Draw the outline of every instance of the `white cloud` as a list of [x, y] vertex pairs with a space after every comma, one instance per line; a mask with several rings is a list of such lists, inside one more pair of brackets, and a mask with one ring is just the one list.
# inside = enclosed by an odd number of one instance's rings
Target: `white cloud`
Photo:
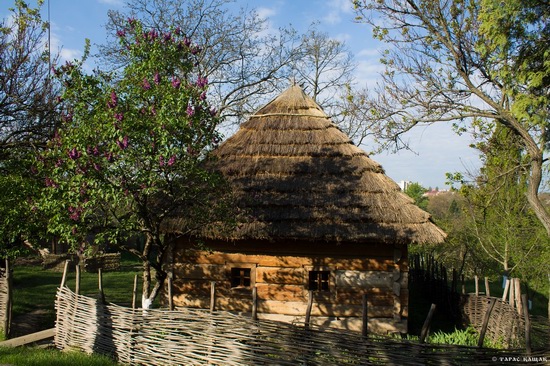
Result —
[[81, 59], [83, 55], [83, 51], [75, 49], [62, 48], [60, 51], [60, 57], [62, 61], [73, 61], [76, 59]]
[[256, 11], [258, 15], [261, 19], [265, 19], [268, 20], [276, 15], [277, 15], [278, 11], [275, 9], [274, 8], [260, 7], [261, 8], [257, 8]]
[[351, 13], [353, 9], [352, 6], [352, 2], [349, 0], [329, 0], [324, 4], [328, 9], [327, 14], [322, 18], [324, 22], [333, 25], [337, 24], [341, 22], [343, 18], [343, 14], [346, 14], [347, 19], [347, 14]]
[[109, 5], [112, 6], [123, 6], [124, 4], [123, 0], [98, 0], [98, 3], [103, 4]]

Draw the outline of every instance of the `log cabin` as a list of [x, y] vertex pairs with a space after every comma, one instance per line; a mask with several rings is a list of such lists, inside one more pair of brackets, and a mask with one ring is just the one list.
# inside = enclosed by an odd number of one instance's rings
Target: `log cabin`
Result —
[[318, 104], [297, 85], [293, 85], [250, 117], [235, 134], [220, 145], [214, 152], [217, 159], [214, 165], [226, 178], [235, 191], [237, 205], [249, 218], [239, 223], [231, 233], [222, 235], [182, 236], [176, 242], [166, 260], [173, 283], [173, 302], [176, 307], [212, 308], [248, 314], [254, 312], [259, 320], [269, 319], [303, 324], [309, 307], [309, 324], [321, 327], [334, 327], [360, 331], [362, 327], [363, 298], [367, 301], [368, 331], [378, 333], [407, 332], [408, 302], [408, 245], [412, 243], [441, 243], [447, 235], [433, 223], [429, 214], [417, 207], [384, 172], [383, 168], [352, 142], [331, 120]]

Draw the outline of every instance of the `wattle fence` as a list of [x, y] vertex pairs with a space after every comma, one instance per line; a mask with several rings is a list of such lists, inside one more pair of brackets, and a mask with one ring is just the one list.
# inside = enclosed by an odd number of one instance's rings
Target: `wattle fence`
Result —
[[376, 336], [364, 337], [354, 332], [332, 329], [319, 330], [315, 328], [264, 320], [260, 321], [227, 312], [185, 308], [174, 311], [158, 309], [133, 309], [110, 304], [104, 304], [101, 300], [79, 295], [62, 285], [58, 290], [56, 300], [57, 314], [55, 344], [58, 349], [77, 349], [90, 353], [107, 354], [122, 363], [132, 365], [293, 365], [462, 365], [466, 364], [485, 365], [495, 365], [496, 360], [503, 360], [511, 356], [526, 360], [531, 364], [545, 364], [549, 361], [548, 350], [536, 351], [527, 356], [523, 350], [499, 350], [468, 347], [426, 344], [399, 339]]
[[[409, 274], [411, 285], [428, 297], [429, 301], [436, 304], [444, 311], [446, 316], [463, 325], [471, 325], [494, 344], [498, 344], [506, 348], [550, 348], [550, 323], [548, 318], [530, 316], [524, 307], [528, 304], [521, 304], [520, 284], [518, 279], [509, 280], [502, 298], [490, 297], [488, 282], [485, 283], [485, 292], [479, 292], [476, 277], [476, 293], [466, 294], [464, 287], [464, 278], [460, 280], [462, 289], [458, 292], [459, 282], [457, 273], [453, 270], [451, 275], [447, 276], [447, 269], [441, 265], [432, 257], [422, 258], [418, 254], [412, 258]], [[526, 314], [530, 323], [525, 326]], [[507, 291], [510, 287], [510, 299], [507, 295]]]

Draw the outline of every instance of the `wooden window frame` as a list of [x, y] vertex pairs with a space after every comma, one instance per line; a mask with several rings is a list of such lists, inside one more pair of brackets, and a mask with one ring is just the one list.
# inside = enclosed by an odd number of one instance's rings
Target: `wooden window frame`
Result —
[[[322, 267], [304, 266], [305, 272], [305, 289], [309, 291], [320, 294], [333, 292], [335, 288], [335, 282], [334, 271], [327, 267]], [[326, 275], [326, 280], [321, 280], [321, 284], [319, 284], [319, 276], [324, 276], [322, 275]], [[314, 272], [317, 277], [317, 280], [312, 282], [311, 277]], [[326, 282], [326, 288], [323, 288], [322, 282]], [[313, 289], [312, 283], [318, 283]]]
[[[243, 289], [248, 290], [252, 289], [255, 285], [256, 269], [257, 265], [250, 263], [226, 263], [227, 273], [230, 285], [231, 290], [238, 290]], [[249, 277], [250, 285], [246, 286], [241, 285], [237, 286], [233, 286], [234, 276], [234, 271], [239, 269], [249, 271], [250, 279]]]

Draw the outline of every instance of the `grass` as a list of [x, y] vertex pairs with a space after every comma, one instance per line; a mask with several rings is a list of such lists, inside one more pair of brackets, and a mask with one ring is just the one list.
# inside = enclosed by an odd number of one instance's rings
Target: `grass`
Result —
[[[39, 310], [44, 313], [43, 321], [37, 330], [53, 328], [55, 320], [55, 295], [62, 278], [62, 273], [42, 269], [41, 265], [20, 265], [14, 266], [13, 285], [13, 317]], [[106, 301], [122, 305], [131, 305], [134, 279], [135, 274], [141, 275], [140, 263], [129, 256], [123, 256], [120, 271], [103, 273], [103, 288]], [[94, 273], [81, 272], [80, 294], [95, 297], [99, 294], [98, 285], [98, 275]], [[74, 270], [68, 274], [66, 285], [74, 291], [76, 282]]]
[[45, 349], [21, 347], [17, 348], [6, 348], [0, 347], [0, 364], [5, 365], [32, 366], [46, 366], [50, 365], [61, 366], [112, 366], [119, 365], [114, 361], [106, 356], [98, 355], [90, 355], [80, 352], [63, 352], [53, 349]]

